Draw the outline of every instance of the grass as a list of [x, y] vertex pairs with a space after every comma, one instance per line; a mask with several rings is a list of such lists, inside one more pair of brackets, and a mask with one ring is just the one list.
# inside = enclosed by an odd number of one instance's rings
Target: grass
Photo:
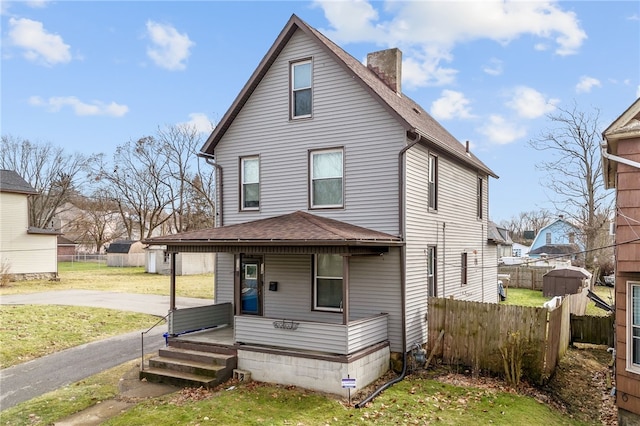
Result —
[[150, 327], [158, 321], [157, 316], [100, 308], [45, 305], [1, 305], [0, 310], [0, 368], [4, 368], [72, 347], [113, 336]]
[[[411, 375], [379, 395], [370, 406], [357, 410], [332, 397], [291, 387], [255, 383], [241, 384], [230, 390], [209, 393], [203, 398], [184, 397], [184, 392], [146, 400], [130, 410], [102, 424], [110, 425], [187, 424], [263, 425], [284, 424], [318, 425], [333, 424], [347, 425], [370, 424], [479, 424], [578, 425], [582, 424], [532, 398], [501, 390], [450, 385]], [[2, 306], [0, 310], [0, 352], [2, 363], [20, 362], [31, 356], [35, 357], [40, 349], [33, 347], [34, 342], [42, 341], [45, 351], [57, 351], [68, 345], [84, 343], [100, 333], [115, 334], [128, 331], [110, 323], [129, 314], [105, 309], [49, 306]], [[0, 412], [0, 424], [23, 425], [43, 425], [52, 424], [93, 405], [117, 396], [119, 381], [136, 361], [110, 370]], [[98, 264], [76, 264], [60, 266], [61, 282], [46, 281], [13, 283], [11, 287], [0, 289], [0, 294], [21, 293], [77, 288], [143, 293], [168, 294], [169, 277], [145, 274], [141, 268], [108, 268]], [[181, 295], [212, 294], [212, 280], [210, 276], [178, 277], [177, 289]], [[527, 293], [524, 289], [520, 301], [540, 306], [540, 292]], [[145, 328], [144, 318], [131, 317], [123, 321], [128, 325], [135, 323], [134, 329]], [[508, 303], [518, 302], [515, 289], [509, 289]], [[89, 333], [79, 336], [67, 331], [87, 328]], [[70, 337], [67, 343], [51, 336], [57, 333]], [[56, 323], [62, 325], [65, 330], [51, 330]], [[157, 318], [141, 315], [154, 323]]]
[[137, 361], [132, 361], [105, 371], [41, 396], [7, 409], [0, 411], [0, 424], [17, 426], [24, 425], [50, 425], [66, 417], [109, 399], [118, 395], [118, 384], [120, 380], [127, 371], [135, 367]]
[[455, 386], [416, 376], [411, 376], [387, 389], [364, 409], [354, 409], [333, 398], [292, 387], [253, 383], [238, 385], [232, 390], [223, 390], [199, 400], [191, 400], [175, 394], [143, 402], [132, 409], [104, 423], [111, 426], [166, 424], [283, 425], [430, 424], [435, 423], [444, 425], [483, 424], [510, 425], [519, 424], [552, 426], [557, 425], [580, 425], [584, 423], [573, 420], [533, 399], [509, 392], [491, 389]]
[[[170, 285], [170, 276], [144, 273], [144, 267], [105, 267], [103, 263], [61, 262], [59, 266], [59, 281], [40, 280], [13, 282], [6, 286], [0, 287], [0, 295], [39, 292], [70, 289], [83, 289], [148, 294], [169, 295]], [[213, 274], [176, 276], [176, 295], [182, 297], [213, 298]]]
[[[545, 302], [551, 299], [551, 297], [545, 297], [542, 295], [542, 291], [538, 290], [515, 288], [507, 288], [507, 300], [502, 303], [512, 305], [538, 307], [542, 307]], [[594, 286], [593, 292], [603, 299], [606, 302], [612, 305], [614, 296], [613, 288], [602, 286]], [[596, 307], [594, 302], [589, 300], [587, 304], [585, 315], [596, 316], [606, 316], [608, 312]]]

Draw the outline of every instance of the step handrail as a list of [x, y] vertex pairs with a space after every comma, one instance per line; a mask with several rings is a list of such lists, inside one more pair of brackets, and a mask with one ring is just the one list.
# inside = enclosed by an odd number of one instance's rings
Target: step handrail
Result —
[[141, 358], [140, 371], [144, 371], [144, 335], [151, 331], [153, 329], [157, 326], [163, 321], [167, 321], [166, 320], [172, 313], [172, 311], [168, 312], [165, 316], [161, 318], [153, 325], [148, 329], [146, 331], [142, 331], [141, 334]]

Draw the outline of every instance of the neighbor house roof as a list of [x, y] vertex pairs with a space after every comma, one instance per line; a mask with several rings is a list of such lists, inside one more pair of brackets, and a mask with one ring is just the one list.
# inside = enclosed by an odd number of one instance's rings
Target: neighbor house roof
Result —
[[558, 255], [575, 254], [579, 252], [580, 250], [579, 246], [575, 244], [548, 244], [550, 245], [545, 245], [538, 248], [529, 252], [529, 254], [539, 254]]
[[12, 170], [6, 170], [2, 169], [4, 170], [0, 170], [0, 192], [20, 193], [25, 194], [38, 194], [38, 191], [36, 190], [16, 172]]
[[[618, 143], [620, 139], [635, 138], [640, 138], [640, 97], [608, 127], [603, 133], [603, 137], [606, 142], [603, 147], [603, 152], [609, 154], [616, 156], [618, 155]], [[603, 178], [607, 189], [616, 188], [616, 183], [617, 161], [611, 161], [603, 153], [602, 164]]]
[[509, 234], [508, 230], [504, 228], [498, 227], [496, 223], [492, 221], [488, 221], [487, 228], [487, 240], [497, 244], [514, 244]]
[[58, 235], [57, 240], [57, 244], [60, 245], [72, 245], [74, 246], [78, 244], [67, 238], [60, 235]]
[[323, 35], [293, 14], [272, 46], [260, 63], [230, 107], [213, 131], [202, 148], [202, 152], [211, 154], [240, 111], [287, 43], [297, 30], [301, 30], [313, 40], [331, 56], [389, 112], [403, 125], [406, 130], [417, 134], [450, 155], [462, 162], [495, 178], [499, 177], [466, 148], [434, 119], [419, 105], [404, 94], [398, 94], [384, 83], [374, 72]]
[[245, 244], [274, 246], [281, 245], [339, 245], [382, 246], [403, 245], [402, 240], [396, 236], [335, 220], [317, 216], [301, 211], [297, 211], [289, 214], [243, 223], [151, 238], [145, 240], [144, 244], [191, 245], [205, 244], [210, 245], [241, 245]]

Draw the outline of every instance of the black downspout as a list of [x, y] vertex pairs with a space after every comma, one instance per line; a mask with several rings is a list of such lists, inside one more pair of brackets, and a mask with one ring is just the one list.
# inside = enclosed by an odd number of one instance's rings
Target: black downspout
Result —
[[[401, 253], [400, 259], [401, 277], [401, 299], [402, 333], [403, 367], [399, 375], [395, 378], [382, 385], [362, 401], [353, 406], [358, 409], [363, 407], [383, 391], [393, 385], [403, 380], [406, 375], [408, 362], [407, 357], [406, 314], [406, 239], [404, 244], [400, 247]], [[405, 240], [405, 225], [404, 216], [405, 212], [404, 205], [404, 192], [405, 188], [404, 171], [404, 154], [421, 140], [421, 136], [416, 132], [414, 132], [416, 137], [398, 153], [398, 174], [399, 196], [399, 228], [401, 237]]]

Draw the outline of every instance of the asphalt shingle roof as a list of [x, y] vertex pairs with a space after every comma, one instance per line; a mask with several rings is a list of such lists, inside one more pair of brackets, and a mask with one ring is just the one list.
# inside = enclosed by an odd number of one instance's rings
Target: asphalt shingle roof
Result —
[[495, 178], [498, 176], [472, 153], [467, 151], [465, 147], [419, 105], [404, 94], [399, 95], [389, 87], [371, 70], [315, 29], [310, 26], [295, 15], [292, 15], [275, 42], [260, 63], [229, 109], [211, 134], [202, 148], [202, 152], [213, 154], [213, 150], [264, 76], [277, 57], [296, 30], [301, 30], [315, 40], [335, 58], [338, 64], [342, 66], [360, 83], [409, 131], [415, 132], [443, 151], [474, 168], [482, 171]]
[[243, 242], [255, 244], [290, 244], [296, 242], [302, 242], [312, 244], [320, 243], [338, 245], [362, 244], [391, 245], [401, 244], [401, 239], [396, 236], [335, 220], [317, 216], [301, 211], [297, 211], [289, 214], [243, 223], [158, 237], [151, 238], [144, 241], [145, 244], [207, 243], [234, 243]]
[[16, 172], [12, 170], [0, 170], [0, 192], [22, 193], [25, 194], [38, 194], [38, 192]]

